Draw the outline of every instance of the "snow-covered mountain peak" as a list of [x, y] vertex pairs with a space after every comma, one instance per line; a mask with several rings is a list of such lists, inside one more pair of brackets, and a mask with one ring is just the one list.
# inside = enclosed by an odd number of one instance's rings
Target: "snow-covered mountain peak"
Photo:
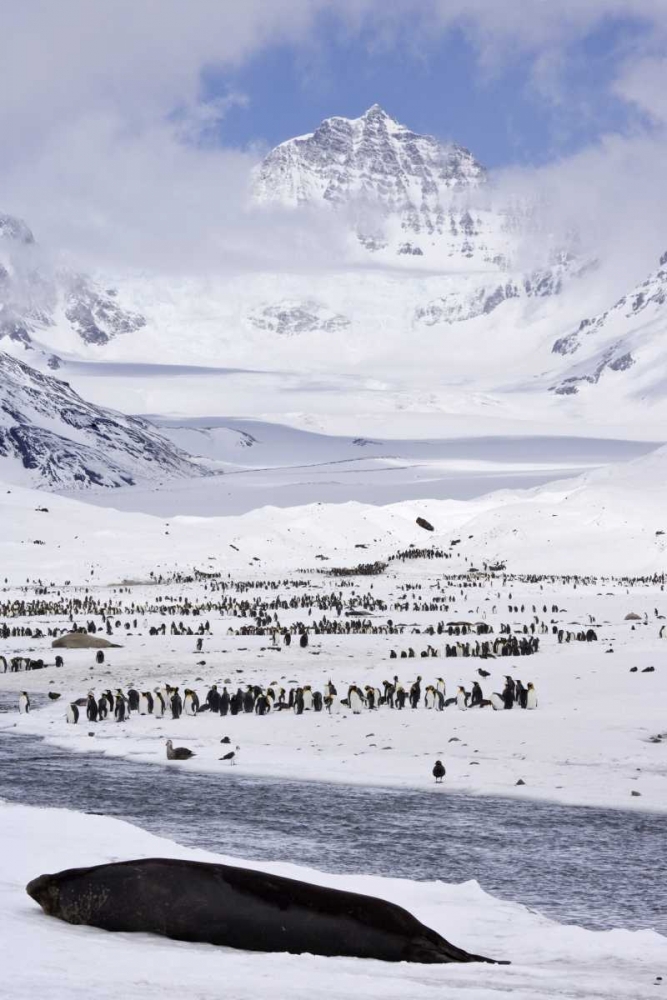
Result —
[[429, 135], [419, 135], [397, 121], [376, 103], [359, 118], [351, 119], [337, 116], [325, 119], [314, 132], [283, 142], [268, 155], [256, 171], [253, 190], [255, 201], [262, 203], [277, 203], [285, 206], [316, 205], [325, 202], [340, 204], [362, 199], [379, 204], [392, 213], [433, 214], [440, 208], [442, 197], [452, 191], [478, 185], [486, 179], [486, 171], [467, 149], [454, 143], [444, 143]]

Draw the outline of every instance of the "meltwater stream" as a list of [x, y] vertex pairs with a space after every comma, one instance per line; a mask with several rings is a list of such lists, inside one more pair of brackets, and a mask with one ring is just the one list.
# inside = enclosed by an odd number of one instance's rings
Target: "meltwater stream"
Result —
[[74, 754], [49, 746], [39, 738], [0, 733], [0, 798], [27, 804], [61, 807], [119, 817], [177, 842], [247, 859], [286, 861], [334, 872], [367, 873], [413, 879], [460, 882], [475, 878], [487, 892], [534, 907], [558, 920], [593, 928], [653, 928], [667, 934], [667, 881], [658, 874], [664, 867], [667, 820], [663, 815], [565, 806], [547, 803], [441, 793], [245, 777], [229, 769], [223, 774], [207, 774], [93, 754]]

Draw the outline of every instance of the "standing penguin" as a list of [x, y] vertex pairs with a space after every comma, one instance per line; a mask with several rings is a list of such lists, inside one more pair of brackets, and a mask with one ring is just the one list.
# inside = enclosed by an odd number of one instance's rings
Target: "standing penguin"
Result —
[[457, 708], [462, 711], [467, 710], [466, 694], [465, 689], [460, 685], [457, 690], [456, 701]]
[[102, 694], [97, 704], [98, 716], [98, 720], [101, 721], [106, 720], [108, 713], [109, 709], [109, 705], [105, 694]]
[[424, 700], [424, 707], [427, 709], [434, 709], [436, 702], [436, 693], [435, 689], [432, 685], [428, 685], [425, 691]]
[[516, 684], [514, 680], [510, 675], [505, 675], [505, 686], [511, 690], [513, 695], [516, 701]]
[[21, 691], [19, 698], [19, 710], [20, 714], [28, 714], [30, 710], [30, 701], [27, 691]]
[[363, 700], [360, 689], [356, 685], [352, 685], [349, 690], [348, 695], [348, 700], [349, 706], [353, 714], [361, 714], [363, 706]]
[[410, 704], [413, 709], [417, 708], [421, 699], [421, 676], [418, 676], [416, 680], [411, 686], [409, 696]]
[[68, 706], [66, 713], [66, 720], [68, 724], [77, 724], [79, 719], [79, 710], [76, 704], [72, 703]]
[[324, 704], [327, 711], [330, 715], [339, 713], [341, 709], [341, 703], [335, 696], [331, 695], [327, 695], [324, 699]]
[[192, 716], [196, 715], [198, 710], [198, 699], [195, 692], [190, 689], [185, 689], [184, 694], [183, 709], [185, 715]]
[[175, 720], [180, 718], [183, 707], [183, 703], [178, 688], [175, 688], [172, 693], [170, 703], [172, 718]]
[[313, 706], [313, 696], [312, 689], [310, 685], [305, 685], [302, 692], [303, 704], [304, 711], [308, 711], [312, 710]]
[[116, 696], [114, 710], [115, 722], [124, 722], [127, 714], [127, 703], [122, 691], [118, 690]]
[[518, 678], [515, 683], [515, 702], [524, 710], [527, 706], [527, 692], [522, 683]]
[[515, 686], [513, 681], [509, 676], [506, 680], [506, 684], [502, 694], [503, 703], [506, 710], [512, 709], [514, 705], [515, 695]]
[[308, 645], [308, 632], [303, 632], [300, 636], [299, 644], [301, 648], [306, 648]]
[[216, 685], [214, 683], [207, 694], [206, 701], [210, 711], [216, 714], [219, 713], [220, 707], [220, 695]]
[[526, 694], [526, 708], [530, 710], [535, 710], [538, 706], [538, 702], [536, 692], [533, 683], [529, 682], [527, 685]]
[[437, 760], [433, 768], [432, 773], [435, 779], [436, 783], [442, 783], [442, 780], [446, 773], [446, 770], [441, 760]]
[[483, 698], [483, 693], [481, 688], [478, 682], [474, 681], [472, 685], [471, 697], [470, 702], [472, 707], [481, 705]]
[[88, 692], [86, 707], [86, 715], [89, 722], [97, 722], [99, 712], [97, 702], [92, 691]]
[[104, 655], [103, 650], [99, 649], [96, 654], [96, 660], [97, 664], [101, 664], [104, 663]]
[[141, 715], [145, 715], [152, 714], [154, 705], [154, 701], [150, 691], [146, 691], [140, 693], [138, 710]]
[[135, 688], [129, 688], [127, 696], [128, 710], [130, 712], [135, 712], [139, 711], [140, 705], [140, 694]]
[[166, 705], [164, 697], [160, 690], [157, 688], [154, 689], [153, 710], [153, 714], [155, 718], [163, 718], [166, 709]]
[[221, 716], [225, 716], [228, 714], [230, 706], [230, 697], [228, 692], [226, 686], [225, 686], [220, 697], [219, 708], [219, 712]]

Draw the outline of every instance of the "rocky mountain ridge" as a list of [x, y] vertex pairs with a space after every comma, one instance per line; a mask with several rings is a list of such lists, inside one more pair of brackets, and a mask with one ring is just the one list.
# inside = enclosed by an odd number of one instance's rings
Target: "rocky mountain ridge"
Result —
[[124, 415], [86, 402], [66, 383], [36, 370], [4, 352], [0, 352], [0, 477], [3, 481], [55, 489], [122, 486], [163, 482], [169, 479], [205, 475], [207, 470], [170, 442], [148, 421]]

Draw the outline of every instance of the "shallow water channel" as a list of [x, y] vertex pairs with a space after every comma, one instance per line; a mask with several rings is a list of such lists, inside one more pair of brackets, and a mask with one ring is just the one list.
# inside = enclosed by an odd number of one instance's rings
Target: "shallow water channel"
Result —
[[664, 870], [667, 818], [660, 814], [568, 806], [536, 802], [414, 790], [241, 777], [231, 769], [222, 776], [92, 754], [74, 754], [48, 745], [39, 738], [0, 732], [0, 798], [19, 803], [61, 807], [118, 817], [183, 844], [244, 858], [286, 861], [340, 873], [367, 873], [420, 880], [459, 882], [476, 879], [487, 892], [531, 906], [559, 920], [597, 929], [650, 927], [667, 934], [667, 880], [659, 873]]

